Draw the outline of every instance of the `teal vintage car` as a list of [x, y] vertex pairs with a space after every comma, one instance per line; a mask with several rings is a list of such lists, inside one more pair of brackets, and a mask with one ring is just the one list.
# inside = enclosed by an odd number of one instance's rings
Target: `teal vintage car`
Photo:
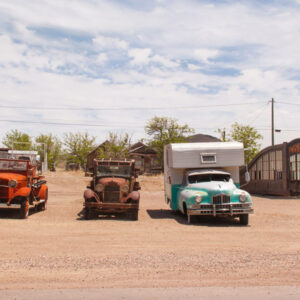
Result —
[[198, 170], [185, 171], [182, 185], [178, 187], [176, 202], [180, 211], [187, 216], [189, 222], [191, 221], [191, 217], [195, 215], [212, 215], [210, 216], [226, 215], [234, 217], [239, 217], [240, 224], [244, 225], [248, 225], [249, 221], [249, 214], [253, 213], [252, 202], [250, 194], [245, 191], [238, 188], [231, 177], [230, 173], [221, 170], [203, 169]]

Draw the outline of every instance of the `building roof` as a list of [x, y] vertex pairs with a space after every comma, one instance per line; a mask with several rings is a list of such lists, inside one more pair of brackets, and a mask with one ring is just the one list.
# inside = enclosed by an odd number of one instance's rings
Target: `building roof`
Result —
[[200, 134], [196, 134], [191, 136], [190, 135], [187, 139], [187, 142], [190, 143], [209, 142], [220, 142], [220, 139], [217, 138], [210, 135]]
[[141, 154], [157, 154], [157, 152], [153, 149], [149, 147], [141, 142], [137, 142], [129, 148], [129, 153], [132, 154], [136, 153]]

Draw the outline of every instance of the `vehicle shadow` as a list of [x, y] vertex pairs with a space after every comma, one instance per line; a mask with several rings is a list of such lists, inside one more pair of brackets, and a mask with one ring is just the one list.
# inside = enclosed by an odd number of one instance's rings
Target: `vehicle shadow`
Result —
[[[23, 220], [20, 218], [20, 214], [19, 210], [9, 209], [2, 209], [4, 210], [0, 210], [0, 219], [18, 219]], [[29, 214], [28, 217], [40, 212], [35, 209], [36, 208], [32, 208], [29, 210]]]
[[175, 220], [179, 223], [185, 225], [192, 226], [196, 226], [219, 227], [233, 227], [231, 226], [238, 227], [236, 226], [248, 227], [240, 224], [238, 219], [236, 218], [229, 217], [223, 216], [214, 217], [210, 216], [192, 216], [192, 219], [190, 224], [188, 223], [187, 218], [182, 213], [168, 209], [148, 209], [147, 212], [149, 216], [153, 219], [173, 219]]
[[102, 220], [121, 221], [131, 221], [132, 223], [132, 220], [128, 219], [126, 213], [113, 214], [105, 215], [99, 215], [96, 213], [91, 214], [89, 219], [87, 221], [84, 217], [84, 209], [83, 209], [76, 215], [79, 216], [75, 219], [78, 221], [86, 221], [86, 222], [94, 220]]

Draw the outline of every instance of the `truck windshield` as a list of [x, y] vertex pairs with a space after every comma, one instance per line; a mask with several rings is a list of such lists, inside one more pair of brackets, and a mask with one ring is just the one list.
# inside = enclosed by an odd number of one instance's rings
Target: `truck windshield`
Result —
[[230, 175], [224, 174], [194, 174], [196, 175], [192, 175], [188, 176], [189, 183], [193, 184], [194, 183], [206, 182], [213, 181], [222, 181], [229, 182], [230, 178], [231, 178]]
[[27, 162], [18, 161], [6, 160], [1, 160], [0, 163], [0, 170], [4, 170], [7, 171], [11, 170], [16, 171], [26, 171], [27, 169]]
[[100, 176], [119, 176], [130, 177], [131, 171], [131, 166], [127, 165], [99, 165], [97, 171], [97, 175]]

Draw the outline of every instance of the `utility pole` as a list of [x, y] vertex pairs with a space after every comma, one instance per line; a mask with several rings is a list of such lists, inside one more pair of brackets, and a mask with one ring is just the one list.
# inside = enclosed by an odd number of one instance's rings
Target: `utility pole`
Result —
[[272, 146], [274, 146], [274, 100], [272, 97], [271, 102], [271, 124], [272, 122], [271, 127], [271, 132]]
[[225, 142], [226, 140], [226, 129], [224, 128], [222, 132], [222, 141]]

